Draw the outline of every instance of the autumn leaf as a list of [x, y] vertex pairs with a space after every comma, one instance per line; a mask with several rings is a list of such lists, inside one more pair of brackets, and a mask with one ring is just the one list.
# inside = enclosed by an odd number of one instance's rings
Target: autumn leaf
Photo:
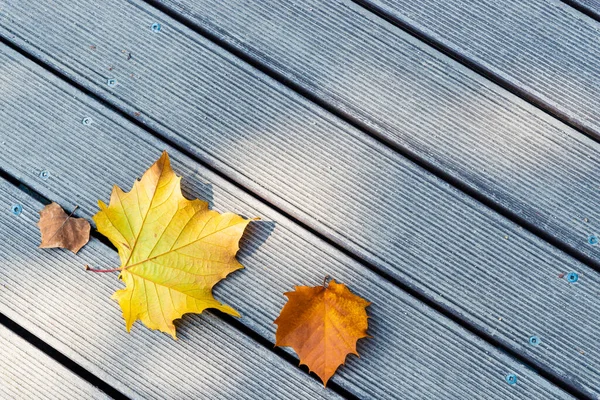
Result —
[[295, 291], [285, 293], [289, 300], [274, 323], [278, 325], [276, 336], [276, 346], [289, 346], [293, 348], [300, 358], [300, 363], [308, 366], [310, 371], [315, 372], [321, 379], [325, 386], [340, 365], [344, 363], [347, 355], [352, 354], [358, 355], [356, 348], [357, 341], [362, 338], [367, 337], [368, 319], [366, 308], [371, 303], [356, 295], [352, 294], [344, 284], [339, 284], [332, 280], [328, 285], [314, 287], [302, 286], [296, 286]]
[[90, 233], [90, 226], [89, 222], [81, 218], [71, 218], [74, 211], [69, 215], [65, 213], [61, 206], [54, 202], [43, 208], [40, 212], [40, 219], [37, 225], [40, 229], [41, 233], [41, 241], [40, 248], [65, 248], [70, 250], [75, 254], [89, 241]]
[[232, 272], [243, 267], [235, 258], [243, 232], [250, 221], [232, 213], [221, 214], [208, 209], [208, 203], [200, 200], [188, 200], [182, 196], [180, 185], [181, 177], [175, 176], [166, 150], [157, 162], [145, 172], [141, 180], [135, 182], [131, 191], [126, 193], [116, 186], [113, 187], [109, 206], [99, 200], [100, 211], [93, 217], [99, 232], [108, 237], [118, 250], [121, 265], [118, 269], [126, 287], [112, 295], [121, 305], [128, 332], [136, 320], [141, 320], [147, 327], [169, 333], [176, 340], [176, 330], [172, 321], [187, 313], [199, 313], [208, 308], [215, 308], [231, 315], [240, 316], [234, 309], [215, 300], [212, 295], [213, 286]]

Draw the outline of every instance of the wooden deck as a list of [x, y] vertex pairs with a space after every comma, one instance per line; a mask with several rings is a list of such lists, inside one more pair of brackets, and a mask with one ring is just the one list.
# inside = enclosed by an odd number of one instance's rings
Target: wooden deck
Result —
[[[229, 0], [0, 0], [0, 330], [0, 398], [197, 398], [524, 399], [600, 399], [600, 245], [590, 244], [600, 232], [600, 0], [418, 0]], [[125, 189], [167, 148], [188, 196], [208, 199], [214, 209], [263, 218], [249, 226], [238, 257], [245, 267], [217, 286], [214, 295], [242, 313], [240, 320], [215, 312], [185, 317], [177, 326], [179, 341], [136, 324], [131, 334], [126, 333], [119, 306], [109, 297], [120, 285], [115, 274], [86, 274], [82, 265], [109, 266], [117, 263], [117, 252], [96, 234], [77, 256], [63, 250], [39, 250], [38, 211], [51, 200], [89, 220], [97, 211], [97, 199], [107, 200], [113, 183]], [[283, 293], [300, 284], [318, 285], [328, 274], [374, 304], [369, 307], [371, 339], [359, 341], [360, 358], [351, 356], [326, 387], [306, 371], [290, 349], [274, 348], [276, 326], [272, 324], [285, 302]], [[569, 271], [579, 274], [575, 284], [564, 278]], [[505, 377], [515, 373], [518, 383], [510, 386]], [[17, 203], [24, 209], [17, 217], [10, 209]], [[531, 335], [541, 338], [538, 346], [528, 343]]]

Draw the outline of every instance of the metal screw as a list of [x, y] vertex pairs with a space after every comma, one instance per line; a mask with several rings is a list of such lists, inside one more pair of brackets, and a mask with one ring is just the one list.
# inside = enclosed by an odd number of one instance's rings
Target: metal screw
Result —
[[537, 336], [531, 336], [529, 339], [529, 343], [534, 346], [538, 346], [539, 345], [541, 341], [540, 340]]
[[114, 78], [109, 78], [107, 81], [107, 85], [110, 87], [116, 87], [117, 85], [117, 80]]
[[588, 244], [593, 245], [597, 245], [599, 242], [599, 240], [597, 236], [595, 235], [590, 235], [588, 238]]
[[39, 177], [43, 180], [47, 180], [49, 178], [50, 174], [48, 170], [44, 170], [40, 172]]
[[575, 272], [569, 272], [566, 276], [568, 282], [573, 283], [577, 282], [578, 280], [578, 274]]
[[516, 385], [517, 381], [517, 376], [514, 374], [507, 374], [505, 378], [506, 382], [510, 385]]
[[152, 31], [156, 33], [160, 32], [161, 28], [161, 24], [156, 22], [151, 25], [151, 27]]
[[83, 117], [82, 124], [88, 126], [92, 124], [92, 119], [89, 117], [85, 117], [84, 119]]
[[22, 213], [22, 206], [19, 204], [14, 204], [11, 208], [12, 213], [18, 216]]

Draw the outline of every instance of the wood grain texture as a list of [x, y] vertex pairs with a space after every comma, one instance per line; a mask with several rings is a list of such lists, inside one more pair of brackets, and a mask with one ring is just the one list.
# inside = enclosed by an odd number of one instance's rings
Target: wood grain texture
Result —
[[570, 1], [565, 1], [565, 3], [579, 7], [597, 18], [600, 18], [600, 1], [596, 0], [568, 0]]
[[[109, 298], [116, 289], [122, 287], [115, 274], [94, 274], [84, 271], [84, 263], [106, 266], [114, 264], [118, 258], [116, 252], [94, 239], [75, 256], [60, 249], [35, 249], [40, 235], [35, 226], [42, 205], [6, 182], [0, 181], [0, 203], [4, 212], [0, 213], [0, 238], [5, 245], [0, 250], [1, 267], [0, 278], [3, 288], [0, 294], [0, 311], [73, 360], [131, 398], [146, 398], [167, 399], [194, 398], [212, 399], [217, 398], [240, 399], [275, 398], [339, 398], [334, 392], [323, 389], [321, 384], [242, 333], [209, 314], [186, 316], [178, 329], [178, 342], [166, 335], [136, 325], [131, 335], [126, 332], [119, 305]], [[22, 204], [23, 213], [17, 217], [10, 212], [11, 204]]]
[[[598, 176], [600, 146], [530, 105], [347, 0], [290, 2], [277, 0], [258, 0], [227, 2], [215, 0], [158, 0], [163, 5], [288, 79], [370, 129], [397, 148], [407, 151], [575, 250], [596, 259], [600, 257], [600, 247], [589, 246], [585, 240], [590, 234], [600, 232], [600, 212], [595, 201], [600, 183]], [[600, 25], [556, 0], [508, 1], [499, 5], [494, 1], [417, 1], [373, 0], [376, 4], [468, 58], [568, 116], [571, 122], [600, 133]]]
[[534, 0], [526, 1], [510, 0], [499, 3], [492, 0], [481, 0], [474, 2], [455, 0], [442, 2], [429, 0], [417, 4], [407, 0], [365, 0], [369, 3], [415, 29], [503, 79], [567, 118], [573, 124], [589, 131], [600, 138], [600, 115], [598, 83], [600, 79], [600, 24], [558, 0]]
[[[283, 293], [300, 284], [315, 285], [327, 274], [352, 287], [353, 292], [372, 302], [369, 332], [373, 337], [358, 344], [361, 358], [352, 357], [332, 380], [360, 398], [466, 398], [541, 399], [570, 397], [527, 368], [418, 301], [269, 208], [113, 112], [4, 48], [0, 56], [0, 75], [6, 107], [0, 108], [0, 142], [6, 171], [70, 211], [77, 203], [81, 208], [77, 215], [89, 218], [97, 211], [96, 198], [106, 200], [114, 183], [128, 190], [134, 178], [143, 172], [166, 148], [170, 153], [175, 171], [183, 176], [184, 193], [191, 197], [209, 198], [217, 211], [230, 211], [246, 216], [262, 216], [263, 222], [250, 224], [238, 258], [245, 267], [217, 286], [214, 297], [229, 304], [242, 314], [241, 323], [274, 343], [276, 326], [272, 323], [285, 303]], [[178, 326], [180, 339], [176, 344], [168, 337], [135, 325], [131, 336], [126, 334], [118, 305], [108, 297], [119, 285], [115, 276], [85, 274], [81, 266], [86, 263], [98, 268], [117, 264], [117, 255], [96, 241], [83, 248], [79, 257], [53, 250], [49, 252], [34, 249], [38, 238], [34, 217], [40, 205], [29, 200], [20, 193], [3, 186], [0, 219], [0, 239], [8, 243], [0, 260], [16, 260], [0, 269], [1, 277], [12, 290], [0, 299], [0, 303], [15, 309], [11, 316], [27, 323], [30, 329], [51, 331], [55, 347], [69, 353], [93, 372], [101, 369], [109, 382], [155, 395], [161, 391], [194, 393], [200, 387], [215, 393], [219, 384], [233, 385], [231, 394], [241, 387], [267, 397], [284, 396], [287, 390], [297, 398], [304, 397], [288, 385], [310, 385], [262, 350], [250, 351], [248, 341], [209, 314], [186, 319]], [[194, 365], [202, 371], [188, 372], [201, 375], [172, 378], [168, 371], [179, 371], [181, 365]], [[508, 334], [514, 323], [501, 322], [495, 313], [489, 318], [493, 329]], [[25, 210], [19, 219], [10, 214], [10, 205], [21, 201]], [[506, 385], [504, 376], [512, 371], [520, 377], [517, 386]], [[254, 374], [275, 374], [289, 381], [278, 393], [277, 377], [261, 377]], [[553, 345], [531, 350], [554, 357]], [[41, 167], [51, 173], [46, 182], [38, 177]], [[526, 343], [527, 335], [510, 333], [511, 338]], [[88, 127], [80, 123], [85, 115], [95, 121]], [[46, 305], [48, 293], [63, 293]], [[572, 288], [553, 280], [566, 293]], [[231, 370], [237, 371], [234, 378], [224, 378]], [[178, 381], [186, 382], [182, 390], [175, 386]], [[25, 312], [33, 302], [35, 311]], [[132, 376], [141, 370], [142, 379]]]
[[[12, 31], [22, 30], [29, 42], [14, 40], [43, 61], [49, 63], [213, 167], [314, 228], [475, 327], [494, 337], [548, 372], [589, 393], [598, 393], [600, 374], [592, 367], [600, 355], [589, 351], [582, 357], [578, 349], [596, 347], [594, 316], [600, 312], [593, 286], [600, 278], [597, 273], [537, 239], [368, 137], [279, 85], [156, 10], [139, 3], [112, 0], [101, 6], [85, 0], [67, 5], [55, 3], [43, 11], [23, 3], [13, 4], [7, 11]], [[545, 136], [532, 133], [527, 142], [515, 134], [534, 121], [537, 131], [554, 126], [540, 117], [527, 123], [528, 110], [505, 100], [507, 117], [488, 126], [509, 127], [511, 131], [489, 143], [505, 143], [519, 150], [519, 155], [488, 147], [487, 156], [501, 159], [509, 153], [517, 167], [502, 173], [529, 198], [539, 197], [553, 203], [578, 207], [598, 177], [582, 170], [594, 166], [594, 145], [567, 130], [557, 146]], [[94, 123], [87, 130], [80, 122], [86, 115], [98, 120], [98, 111], [71, 109], [48, 139], [64, 136], [64, 124], [72, 124], [73, 146], [78, 149], [97, 148], [96, 144], [83, 139], [92, 132], [106, 138], [105, 128]], [[87, 157], [78, 180], [95, 181], [94, 171], [105, 171], [105, 163]], [[20, 63], [6, 63], [4, 78], [9, 89], [24, 80]], [[73, 155], [47, 141], [43, 142], [57, 158], [47, 168], [61, 168], [61, 159], [71, 162]], [[531, 334], [543, 335], [553, 346], [542, 352], [526, 343]], [[587, 277], [573, 287], [557, 276], [572, 269]], [[150, 164], [157, 156], [144, 152], [143, 161], [122, 169], [127, 172]], [[120, 142], [127, 154], [133, 150], [126, 140], [111, 135], [111, 152]], [[53, 35], [40, 35], [39, 21], [51, 21]], [[25, 146], [16, 144], [11, 137], [12, 153], [23, 161]], [[397, 39], [397, 45], [412, 53], [418, 44]], [[524, 166], [532, 175], [524, 181], [513, 181]], [[486, 99], [477, 95], [461, 107], [475, 107]], [[578, 157], [579, 170], [564, 164], [571, 154]], [[7, 127], [30, 125], [27, 121], [19, 123], [6, 116]], [[163, 29], [157, 34], [149, 28], [154, 21], [162, 22]], [[120, 83], [113, 89], [105, 84], [108, 77], [116, 77]], [[11, 100], [23, 107], [36, 99], [19, 102], [19, 89]], [[451, 151], [453, 138], [446, 137], [444, 153]], [[492, 90], [486, 103], [502, 101]], [[452, 69], [448, 66], [435, 79], [445, 79]], [[591, 203], [578, 212], [597, 213]], [[571, 223], [583, 230], [590, 227], [580, 220]], [[419, 55], [435, 63], [436, 58], [420, 50]], [[58, 117], [42, 114], [38, 118], [51, 122]], [[280, 292], [288, 291], [297, 282], [281, 280], [289, 283]], [[24, 180], [24, 169], [10, 172]], [[115, 182], [126, 187], [131, 178]], [[487, 110], [490, 118], [502, 109]], [[577, 305], [573, 313], [563, 313], [572, 307], [574, 300]], [[469, 175], [478, 180], [482, 176], [470, 170]], [[442, 87], [455, 85], [455, 81], [446, 81]], [[575, 188], [574, 182], [590, 185]], [[571, 183], [574, 190], [562, 192]], [[108, 26], [97, 21], [111, 20]], [[321, 265], [318, 256], [313, 265]], [[432, 143], [441, 139], [430, 136]], [[45, 96], [54, 97], [52, 89]], [[550, 169], [559, 176], [548, 175]]]
[[108, 399], [111, 398], [95, 387], [80, 378], [63, 366], [15, 334], [5, 327], [0, 325], [0, 399], [56, 399], [61, 398], [78, 399]]

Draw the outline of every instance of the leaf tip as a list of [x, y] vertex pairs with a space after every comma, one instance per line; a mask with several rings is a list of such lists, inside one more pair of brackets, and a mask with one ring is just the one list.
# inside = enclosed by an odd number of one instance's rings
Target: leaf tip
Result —
[[163, 150], [163, 151], [159, 160], [155, 163], [161, 167], [159, 168], [165, 168], [170, 166], [170, 158], [168, 154], [167, 150]]
[[242, 318], [242, 315], [234, 309], [232, 308], [230, 309], [234, 312], [230, 313], [228, 313], [234, 317], [238, 318]]

